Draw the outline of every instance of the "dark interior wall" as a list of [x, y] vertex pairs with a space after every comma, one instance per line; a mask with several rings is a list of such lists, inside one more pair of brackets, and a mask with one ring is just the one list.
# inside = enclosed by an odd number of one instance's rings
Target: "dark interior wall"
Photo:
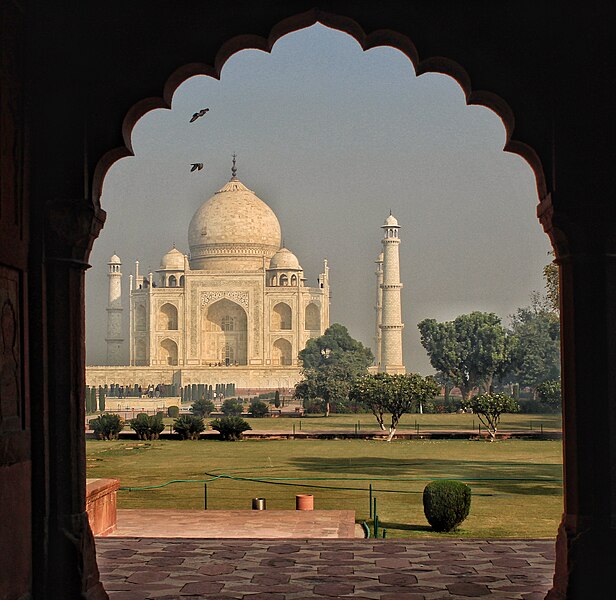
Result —
[[2, 510], [0, 521], [0, 582], [0, 597], [18, 597], [31, 586], [31, 518], [30, 491], [31, 473], [27, 338], [27, 258], [28, 230], [26, 217], [28, 205], [26, 174], [24, 111], [24, 42], [25, 14], [17, 4], [3, 2], [0, 6], [0, 462], [0, 495]]

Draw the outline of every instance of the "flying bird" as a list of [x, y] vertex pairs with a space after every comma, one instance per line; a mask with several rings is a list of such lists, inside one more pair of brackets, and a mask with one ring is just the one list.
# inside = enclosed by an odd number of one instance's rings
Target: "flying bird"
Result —
[[205, 108], [193, 114], [192, 118], [190, 119], [190, 123], [194, 122], [195, 121], [199, 118], [205, 115], [209, 110], [209, 108]]
[[192, 163], [190, 172], [193, 172], [197, 170], [202, 170], [204, 165], [203, 163]]

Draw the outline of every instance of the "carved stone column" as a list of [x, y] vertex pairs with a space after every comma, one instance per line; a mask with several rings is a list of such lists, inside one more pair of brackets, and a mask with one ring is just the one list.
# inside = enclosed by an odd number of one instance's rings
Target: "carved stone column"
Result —
[[49, 597], [62, 597], [81, 597], [91, 599], [106, 599], [107, 595], [101, 585], [96, 564], [94, 541], [85, 510], [85, 409], [84, 404], [85, 370], [84, 274], [89, 265], [85, 261], [104, 221], [105, 212], [95, 208], [88, 199], [52, 201], [48, 203], [46, 212], [45, 243], [45, 304], [47, 319], [49, 462], [49, 498], [51, 506], [49, 525], [49, 577], [47, 582]]
[[547, 596], [550, 600], [586, 598], [600, 598], [613, 584], [613, 570], [616, 563], [616, 422], [616, 385], [614, 369], [616, 362], [616, 248], [614, 244], [614, 217], [607, 211], [578, 210], [574, 219], [553, 209], [552, 199], [548, 197], [539, 206], [540, 218], [555, 245], [560, 274], [561, 321], [562, 331], [564, 465], [564, 510], [556, 544], [556, 569], [553, 588]]

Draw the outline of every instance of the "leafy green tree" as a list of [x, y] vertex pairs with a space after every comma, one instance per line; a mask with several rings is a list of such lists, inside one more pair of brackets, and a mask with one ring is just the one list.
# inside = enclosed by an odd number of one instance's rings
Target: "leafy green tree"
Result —
[[205, 430], [205, 424], [203, 418], [193, 415], [182, 415], [175, 419], [173, 426], [174, 431], [180, 435], [181, 439], [186, 440], [186, 439], [197, 440], [199, 439], [199, 434]]
[[559, 276], [559, 270], [557, 265], [553, 261], [544, 267], [543, 274], [545, 283], [547, 304], [550, 311], [556, 314], [558, 314], [560, 310]]
[[537, 386], [537, 393], [541, 402], [549, 406], [552, 410], [557, 411], [561, 409], [562, 398], [561, 397], [561, 382], [556, 380], [551, 380], [543, 382]]
[[269, 414], [269, 409], [267, 404], [261, 400], [255, 399], [250, 404], [249, 408], [249, 412], [256, 418], [263, 418]]
[[502, 413], [513, 413], [519, 411], [519, 405], [515, 400], [506, 394], [498, 393], [484, 393], [471, 398], [464, 402], [463, 407], [466, 409], [471, 409], [478, 417], [489, 433], [491, 442], [495, 441], [498, 426]]
[[224, 400], [221, 409], [223, 413], [227, 416], [238, 416], [242, 414], [243, 410], [243, 403], [238, 400], [231, 398]]
[[534, 302], [530, 307], [520, 308], [512, 318], [511, 327], [508, 338], [508, 351], [509, 357], [504, 380], [532, 388], [535, 400], [537, 395], [537, 387], [544, 381], [560, 379], [560, 327], [558, 315], [543, 308]]
[[211, 400], [207, 400], [202, 398], [195, 401], [191, 406], [192, 414], [201, 417], [208, 417], [211, 413], [215, 411], [215, 405]]
[[103, 414], [98, 417], [90, 421], [89, 424], [95, 434], [97, 439], [102, 440], [111, 440], [118, 439], [119, 433], [123, 430], [124, 422], [120, 415], [116, 414]]
[[349, 394], [350, 399], [355, 403], [362, 404], [368, 408], [375, 417], [382, 431], [386, 431], [385, 421], [387, 395], [385, 391], [386, 386], [385, 379], [387, 375], [383, 373], [377, 373], [375, 374], [366, 374], [358, 378], [354, 381]]
[[225, 416], [210, 423], [211, 428], [219, 432], [221, 441], [236, 441], [242, 438], [243, 432], [252, 429], [250, 425], [245, 420], [238, 416]]
[[353, 339], [343, 325], [333, 324], [319, 337], [310, 339], [299, 355], [303, 368], [303, 380], [296, 385], [294, 397], [303, 400], [305, 408], [310, 404], [321, 403], [327, 417], [332, 406], [337, 410], [348, 410], [350, 389], [353, 381], [359, 376], [367, 372], [367, 368], [373, 361], [373, 353], [360, 342]]
[[417, 324], [421, 334], [421, 342], [427, 352], [433, 367], [457, 386], [461, 391], [463, 400], [467, 400], [472, 390], [481, 386], [486, 391], [490, 390], [495, 376], [499, 374], [507, 363], [507, 357], [505, 341], [506, 333], [497, 314], [476, 312], [460, 316], [452, 321], [440, 323], [433, 319], [426, 319]]
[[383, 373], [364, 375], [354, 382], [351, 392], [353, 398], [361, 399], [372, 411], [382, 429], [384, 429], [384, 414], [388, 413], [392, 416], [388, 436], [386, 441], [390, 442], [395, 435], [400, 419], [403, 414], [416, 410], [419, 405], [433, 399], [438, 393], [440, 388], [432, 377], [423, 377], [418, 374], [395, 375]]
[[136, 418], [130, 420], [129, 425], [136, 433], [139, 439], [146, 440], [151, 440], [158, 439], [159, 435], [164, 429], [164, 425], [161, 413], [149, 417], [146, 413], [139, 413]]

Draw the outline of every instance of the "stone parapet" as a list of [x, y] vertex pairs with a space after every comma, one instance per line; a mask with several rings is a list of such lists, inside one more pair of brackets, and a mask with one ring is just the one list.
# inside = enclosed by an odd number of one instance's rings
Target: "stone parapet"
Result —
[[117, 525], [117, 491], [121, 483], [116, 479], [86, 479], [86, 509], [92, 533], [96, 536], [105, 536], [115, 532]]

